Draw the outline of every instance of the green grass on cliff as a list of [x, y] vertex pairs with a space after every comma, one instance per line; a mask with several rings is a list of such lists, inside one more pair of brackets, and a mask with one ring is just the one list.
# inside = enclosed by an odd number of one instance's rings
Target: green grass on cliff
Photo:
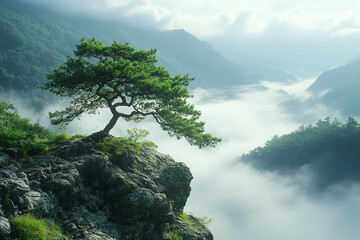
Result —
[[128, 134], [127, 137], [120, 137], [116, 138], [111, 136], [106, 137], [96, 144], [96, 148], [108, 156], [111, 157], [111, 156], [120, 154], [124, 151], [129, 149], [138, 153], [139, 154], [142, 147], [144, 146], [152, 148], [157, 148], [157, 145], [150, 141], [142, 140], [150, 134], [149, 131], [142, 129], [134, 128], [131, 130], [127, 130]]
[[207, 228], [208, 225], [213, 222], [213, 218], [209, 218], [205, 216], [203, 217], [197, 217], [192, 215], [191, 213], [189, 214], [183, 212], [183, 213], [179, 215], [182, 219], [186, 222], [194, 229], [198, 230], [201, 228]]
[[[178, 215], [178, 216], [182, 219], [193, 229], [197, 230], [206, 229], [211, 222], [213, 222], [214, 219], [213, 218], [203, 217], [197, 217], [195, 216], [191, 213], [186, 213], [184, 212]], [[176, 230], [174, 231], [170, 231], [169, 233], [171, 240], [183, 240], [183, 238], [181, 230]]]
[[175, 232], [171, 231], [173, 232], [169, 232], [171, 239], [172, 240], [183, 240], [183, 236], [182, 238], [180, 231], [173, 231]]
[[14, 217], [10, 218], [11, 226], [11, 234], [14, 239], [21, 240], [52, 240], [69, 239], [68, 235], [64, 234], [60, 226], [54, 223], [51, 223], [45, 219], [39, 219], [30, 214], [26, 214], [15, 218]]

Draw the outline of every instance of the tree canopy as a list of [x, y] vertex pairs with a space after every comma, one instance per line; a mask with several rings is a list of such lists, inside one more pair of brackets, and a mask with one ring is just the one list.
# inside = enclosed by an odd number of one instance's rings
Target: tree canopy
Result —
[[60, 96], [73, 98], [70, 105], [63, 110], [49, 113], [52, 125], [65, 125], [84, 113], [95, 114], [102, 108], [109, 108], [113, 116], [111, 120], [101, 132], [107, 135], [119, 118], [138, 122], [151, 115], [162, 129], [168, 132], [170, 136], [183, 137], [192, 145], [200, 147], [214, 146], [222, 140], [204, 132], [204, 122], [198, 120], [202, 112], [195, 109], [194, 105], [186, 101], [192, 97], [187, 90], [187, 86], [193, 79], [187, 75], [177, 75], [173, 76], [163, 67], [156, 65], [156, 49], [144, 50], [137, 50], [127, 44], [118, 43], [114, 41], [111, 45], [105, 45], [93, 38], [89, 40], [81, 39], [74, 52], [75, 57], [69, 57], [65, 63], [48, 76], [48, 80], [41, 88]]

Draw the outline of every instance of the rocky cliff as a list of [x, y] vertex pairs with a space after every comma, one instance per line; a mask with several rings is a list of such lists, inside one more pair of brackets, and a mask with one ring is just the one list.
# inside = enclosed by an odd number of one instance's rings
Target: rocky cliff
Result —
[[[189, 169], [185, 164], [174, 161], [170, 156], [164, 155], [151, 148], [142, 147], [140, 151], [125, 150], [118, 154], [106, 155], [95, 148], [96, 142], [93, 137], [88, 137], [73, 143], [68, 142], [58, 147], [47, 155], [33, 157], [31, 161], [14, 157], [12, 153], [17, 149], [5, 149], [0, 155], [0, 239], [12, 239], [11, 231], [12, 226], [9, 219], [29, 213], [35, 214], [51, 221], [55, 221], [70, 234], [72, 239], [114, 239], [155, 240], [167, 239], [200, 240], [213, 239], [212, 233], [204, 226], [195, 226], [179, 217], [191, 191], [190, 184], [193, 177]], [[177, 233], [176, 239], [173, 233]]]

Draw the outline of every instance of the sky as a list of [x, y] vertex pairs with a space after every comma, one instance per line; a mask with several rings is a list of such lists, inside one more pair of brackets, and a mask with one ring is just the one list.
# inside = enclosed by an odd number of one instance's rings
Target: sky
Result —
[[199, 0], [195, 1], [185, 0], [175, 0], [171, 1], [161, 0], [64, 0], [60, 1], [48, 0], [25, 0], [46, 5], [58, 11], [62, 11], [68, 14], [81, 14], [97, 18], [125, 22], [139, 28], [167, 30], [184, 29], [200, 39], [207, 41], [217, 50], [231, 60], [240, 64], [249, 63], [262, 65], [276, 69], [287, 71], [301, 77], [311, 77], [332, 67], [342, 65], [360, 56], [360, 25], [360, 2], [355, 0], [320, 0], [316, 1], [306, 0], [287, 1], [283, 0], [224, 0], [220, 1], [210, 0]]
[[256, 0], [252, 1], [238, 0], [224, 0], [220, 1], [210, 0], [199, 0], [195, 1], [185, 0], [168, 1], [164, 0], [82, 0], [75, 1], [67, 0], [60, 1], [38, 0], [27, 0], [52, 6], [57, 9], [63, 9], [69, 12], [90, 14], [106, 18], [121, 19], [136, 19], [138, 26], [149, 26], [147, 21], [151, 18], [153, 27], [160, 29], [177, 29], [182, 28], [200, 38], [217, 35], [221, 35], [229, 31], [235, 31], [235, 34], [243, 33], [256, 35], [264, 32], [274, 24], [283, 24], [296, 31], [320, 31], [325, 33], [329, 36], [345, 36], [360, 33], [360, 2], [353, 0], [345, 0], [341, 1], [333, 0], [321, 0], [317, 1], [303, 0], [288, 1], [282, 0]]

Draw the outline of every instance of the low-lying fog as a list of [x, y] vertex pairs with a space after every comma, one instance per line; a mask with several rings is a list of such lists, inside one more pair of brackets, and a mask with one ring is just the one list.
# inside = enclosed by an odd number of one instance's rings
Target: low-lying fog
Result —
[[[171, 138], [150, 119], [137, 125], [122, 121], [111, 132], [114, 136], [125, 135], [126, 130], [135, 126], [149, 130], [152, 134], [147, 138], [159, 145], [159, 151], [170, 155], [177, 161], [185, 162], [190, 168], [194, 176], [192, 191], [185, 210], [199, 216], [206, 216], [215, 219], [210, 228], [217, 240], [315, 240], [356, 240], [360, 234], [360, 187], [355, 185], [339, 186], [320, 194], [311, 194], [306, 191], [310, 177], [303, 173], [290, 177], [279, 176], [272, 173], [261, 173], [242, 163], [236, 163], [236, 159], [243, 153], [263, 144], [273, 136], [291, 132], [301, 125], [315, 122], [319, 119], [328, 116], [343, 120], [342, 116], [329, 112], [323, 106], [315, 106], [299, 116], [290, 115], [279, 104], [292, 99], [306, 99], [308, 95], [305, 90], [314, 80], [306, 80], [293, 84], [278, 84], [264, 82], [260, 85], [246, 86], [227, 91], [195, 89], [193, 101], [202, 113], [202, 118], [206, 123], [207, 131], [224, 140], [214, 149], [199, 149], [182, 140]], [[67, 130], [90, 134], [103, 128], [111, 116], [106, 110], [100, 115], [83, 117], [81, 121], [72, 124]], [[40, 119], [41, 124], [48, 124], [48, 119]]]

